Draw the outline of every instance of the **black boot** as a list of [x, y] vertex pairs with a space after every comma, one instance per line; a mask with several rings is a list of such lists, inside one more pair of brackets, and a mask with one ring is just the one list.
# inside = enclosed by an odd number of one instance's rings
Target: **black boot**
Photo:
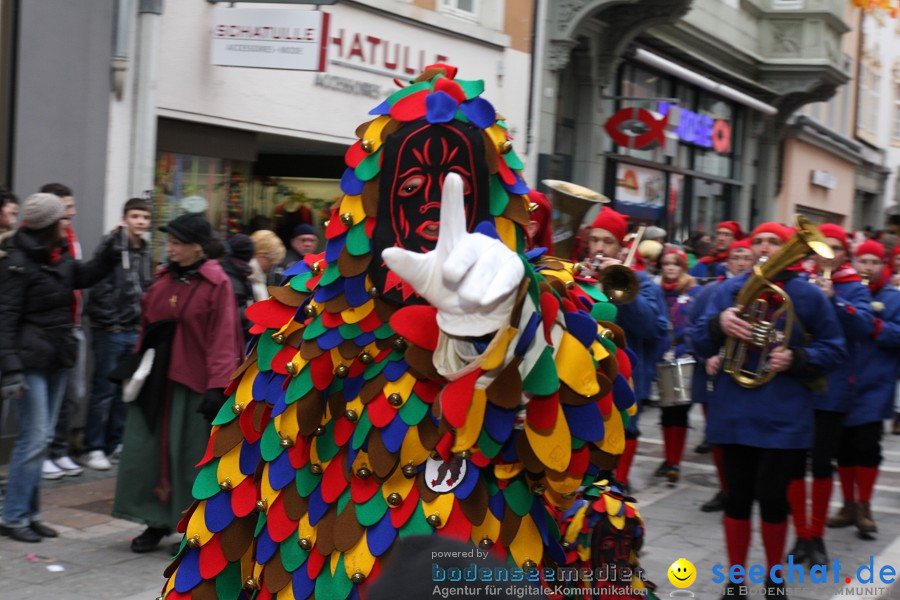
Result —
[[666, 461], [663, 461], [654, 473], [654, 477], [666, 477], [668, 472], [670, 468], [670, 464]]
[[141, 534], [132, 540], [131, 545], [132, 552], [139, 553], [145, 553], [150, 552], [156, 549], [163, 538], [170, 534], [170, 530], [167, 528], [147, 527]]
[[781, 583], [774, 583], [771, 579], [767, 578], [765, 585], [765, 596], [766, 600], [787, 600], [786, 592], [784, 588], [783, 578]]
[[702, 505], [700, 509], [703, 512], [716, 512], [724, 510], [725, 494], [719, 490], [713, 498]]
[[810, 560], [811, 552], [811, 540], [803, 538], [797, 538], [794, 546], [788, 554], [789, 555], [793, 556], [793, 564], [804, 565]]
[[809, 562], [811, 566], [820, 565], [828, 565], [828, 557], [822, 537], [815, 537], [811, 539], [808, 547], [809, 551]]

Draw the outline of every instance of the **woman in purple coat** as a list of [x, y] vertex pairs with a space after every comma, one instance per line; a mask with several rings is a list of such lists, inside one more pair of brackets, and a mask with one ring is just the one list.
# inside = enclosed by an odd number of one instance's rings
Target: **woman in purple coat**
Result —
[[203, 457], [207, 442], [204, 433], [226, 399], [224, 392], [242, 356], [242, 337], [233, 290], [229, 279], [217, 261], [207, 259], [202, 248], [211, 240], [211, 226], [200, 214], [185, 214], [159, 229], [167, 234], [166, 248], [170, 261], [161, 271], [142, 299], [142, 336], [139, 352], [153, 347], [156, 353], [152, 370], [137, 399], [128, 408], [113, 515], [144, 524], [146, 528], [131, 544], [132, 551], [141, 553], [154, 550], [163, 537], [173, 532], [185, 509], [193, 502], [191, 492], [196, 473], [195, 466]]

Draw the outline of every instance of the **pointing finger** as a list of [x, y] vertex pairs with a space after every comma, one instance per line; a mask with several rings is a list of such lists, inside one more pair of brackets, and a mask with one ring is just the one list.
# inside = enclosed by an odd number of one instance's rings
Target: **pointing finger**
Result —
[[436, 249], [440, 253], [446, 256], [459, 240], [466, 235], [466, 221], [464, 201], [464, 185], [460, 176], [455, 173], [447, 173], [443, 183], [440, 216], [440, 227]]

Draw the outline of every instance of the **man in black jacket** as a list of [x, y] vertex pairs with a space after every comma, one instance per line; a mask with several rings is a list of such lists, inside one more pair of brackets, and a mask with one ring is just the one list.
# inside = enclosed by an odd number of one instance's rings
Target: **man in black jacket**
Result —
[[109, 457], [121, 442], [125, 415], [125, 409], [121, 397], [121, 386], [108, 380], [109, 372], [125, 357], [134, 351], [140, 324], [141, 297], [152, 281], [151, 254], [147, 243], [141, 236], [150, 228], [151, 216], [149, 203], [140, 198], [133, 198], [124, 203], [122, 224], [106, 237], [117, 236], [122, 246], [127, 248], [112, 273], [91, 288], [85, 311], [90, 319], [94, 360], [93, 384], [85, 423], [84, 448], [87, 454], [84, 464], [91, 469], [108, 470], [111, 466]]

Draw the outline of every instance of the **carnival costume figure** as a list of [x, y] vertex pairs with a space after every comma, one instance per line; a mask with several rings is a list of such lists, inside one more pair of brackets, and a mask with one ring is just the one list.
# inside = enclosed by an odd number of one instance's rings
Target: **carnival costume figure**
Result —
[[[633, 504], [612, 486], [593, 485], [609, 474], [624, 446], [623, 425], [635, 410], [625, 338], [612, 322], [617, 311], [596, 288], [576, 286], [570, 263], [525, 253], [528, 189], [518, 172], [523, 167], [510, 142], [505, 124], [482, 94], [483, 82], [455, 79], [455, 67], [434, 65], [371, 111], [374, 118], [357, 129], [358, 141], [347, 150], [342, 198], [333, 206], [324, 254], [309, 255], [286, 272], [286, 284], [270, 288], [272, 297], [247, 309], [256, 343], [226, 392], [229, 399], [216, 418], [194, 488], [195, 501], [180, 524], [185, 539], [168, 572], [163, 598], [360, 598], [360, 590], [391, 565], [391, 551], [396, 539], [416, 535], [453, 537], [489, 551], [513, 569], [589, 564], [593, 530], [602, 521], [630, 540], [602, 547], [634, 567], [643, 526]], [[613, 584], [640, 592], [646, 583], [635, 577]]]

